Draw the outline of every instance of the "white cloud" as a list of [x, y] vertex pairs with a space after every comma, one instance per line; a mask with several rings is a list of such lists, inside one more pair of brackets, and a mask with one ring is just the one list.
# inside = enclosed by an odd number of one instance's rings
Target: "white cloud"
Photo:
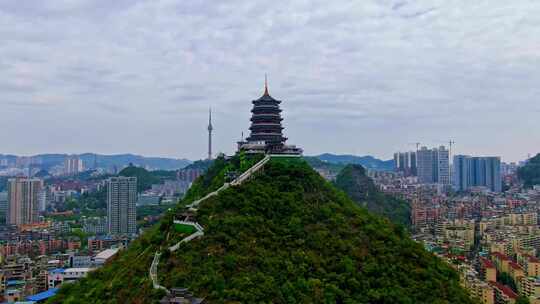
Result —
[[[206, 112], [210, 105], [215, 111], [216, 149], [231, 153], [241, 131], [248, 129], [251, 101], [260, 95], [264, 73], [269, 73], [271, 93], [283, 101], [286, 130], [290, 140], [305, 147], [308, 153], [335, 152], [373, 153], [387, 158], [394, 150], [407, 148], [407, 143], [452, 138], [458, 142], [456, 150], [463, 153], [501, 154], [507, 159], [514, 160], [540, 149], [539, 140], [530, 137], [530, 128], [539, 129], [537, 100], [539, 95], [540, 6], [530, 1], [447, 0], [401, 1], [380, 0], [358, 1], [219, 1], [46, 1], [14, 0], [0, 2], [0, 106], [6, 114], [0, 122], [0, 128], [17, 132], [0, 132], [0, 140], [12, 153], [62, 152], [128, 152], [196, 158], [204, 156]], [[36, 129], [46, 138], [50, 134], [72, 134], [74, 138], [35, 139]], [[327, 136], [332, 136], [331, 146], [327, 144]]]

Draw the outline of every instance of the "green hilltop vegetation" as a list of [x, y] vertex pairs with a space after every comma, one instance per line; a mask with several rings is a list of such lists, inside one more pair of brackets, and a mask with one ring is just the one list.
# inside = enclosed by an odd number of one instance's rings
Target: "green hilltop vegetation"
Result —
[[[299, 159], [272, 159], [256, 177], [240, 186], [229, 188], [200, 204], [196, 219], [205, 229], [205, 236], [184, 244], [174, 253], [163, 250], [158, 270], [160, 284], [168, 287], [187, 287], [198, 297], [203, 297], [211, 303], [474, 303], [459, 285], [457, 273], [443, 261], [424, 250], [423, 246], [411, 240], [404, 229], [360, 207], [316, 173], [306, 162]], [[176, 209], [167, 213], [160, 223], [147, 231], [111, 262], [77, 283], [64, 285], [56, 296], [47, 303], [157, 303], [165, 292], [153, 289], [148, 271], [155, 251], [175, 243], [186, 236], [186, 232], [175, 228], [172, 222], [176, 214], [183, 212], [182, 206], [220, 187], [230, 174], [242, 172], [258, 160], [238, 155], [229, 160], [218, 158], [207, 173], [199, 178]]]
[[540, 185], [540, 153], [528, 160], [526, 165], [518, 169], [518, 177], [523, 181], [525, 186], [530, 188], [535, 185]]
[[198, 160], [189, 165], [182, 169], [197, 169], [206, 170], [212, 166], [213, 160], [205, 159], [203, 160]]
[[381, 192], [375, 185], [371, 179], [367, 176], [364, 168], [360, 165], [355, 165], [351, 164], [346, 166], [336, 177], [335, 186], [345, 192], [351, 199], [372, 212], [390, 219], [393, 223], [402, 225], [406, 227], [410, 227], [411, 205], [406, 201]]
[[137, 177], [137, 188], [138, 192], [142, 192], [146, 190], [151, 189], [152, 184], [157, 184], [162, 183], [163, 180], [168, 179], [172, 179], [176, 178], [176, 171], [157, 170], [153, 171], [149, 171], [141, 167], [135, 166], [131, 164], [119, 172], [119, 176], [133, 177]]
[[327, 170], [332, 173], [337, 175], [346, 165], [347, 164], [341, 163], [335, 163], [327, 161], [322, 160], [317, 157], [311, 156], [304, 156], [303, 158], [312, 168], [317, 169], [322, 169]]

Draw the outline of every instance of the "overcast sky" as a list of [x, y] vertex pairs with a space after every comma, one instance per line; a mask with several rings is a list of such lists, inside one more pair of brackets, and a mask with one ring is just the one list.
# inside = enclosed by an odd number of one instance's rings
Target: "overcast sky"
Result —
[[264, 74], [268, 72], [270, 95], [283, 101], [285, 131], [290, 143], [299, 145], [310, 155], [324, 152], [366, 154], [388, 159], [397, 150], [413, 149], [416, 141], [432, 146], [454, 139], [456, 153], [498, 155], [507, 161], [515, 161], [540, 151], [540, 5], [537, 0], [452, 0], [406, 1], [377, 0], [333, 1], [296, 0], [278, 1], [105, 0], [63, 1], [1, 0], [0, 8], [0, 153], [33, 154], [47, 152], [137, 153], [142, 155], [200, 158], [206, 154], [208, 107], [213, 109], [215, 151], [232, 153], [242, 131], [247, 132], [252, 101], [263, 93]]

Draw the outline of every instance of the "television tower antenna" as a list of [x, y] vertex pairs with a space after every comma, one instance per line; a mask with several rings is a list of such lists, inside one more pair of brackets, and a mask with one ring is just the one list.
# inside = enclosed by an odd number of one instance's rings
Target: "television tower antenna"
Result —
[[212, 123], [211, 108], [209, 108], [209, 113], [208, 130], [208, 160], [211, 160], [212, 158], [212, 134], [213, 128]]

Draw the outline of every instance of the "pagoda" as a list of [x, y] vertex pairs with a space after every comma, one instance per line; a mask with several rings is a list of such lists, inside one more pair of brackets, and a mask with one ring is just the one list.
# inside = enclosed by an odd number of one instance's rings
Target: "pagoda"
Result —
[[250, 132], [250, 136], [244, 140], [238, 142], [239, 150], [243, 150], [250, 153], [285, 154], [291, 154], [298, 155], [302, 154], [302, 150], [294, 146], [284, 144], [288, 138], [283, 136], [283, 128], [281, 123], [283, 119], [281, 115], [282, 110], [280, 108], [281, 101], [271, 97], [268, 91], [268, 85], [265, 77], [265, 86], [263, 95], [259, 98], [252, 101], [253, 105], [251, 121]]

